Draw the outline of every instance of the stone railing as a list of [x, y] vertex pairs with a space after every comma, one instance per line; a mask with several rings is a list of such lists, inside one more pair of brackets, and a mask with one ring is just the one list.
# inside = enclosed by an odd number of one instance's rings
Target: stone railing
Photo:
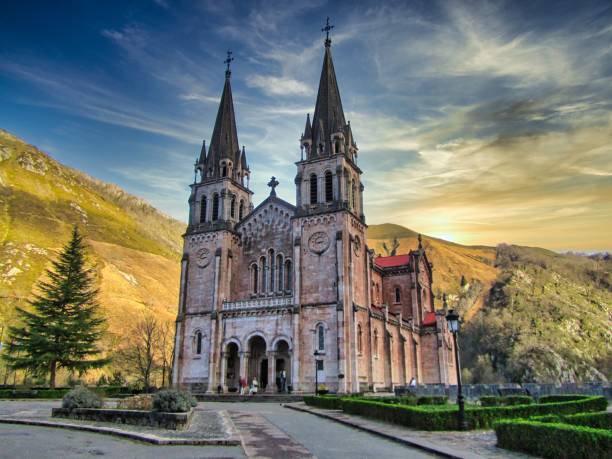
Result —
[[235, 301], [224, 301], [223, 304], [222, 310], [226, 311], [248, 309], [273, 308], [292, 305], [293, 301], [293, 296], [287, 296], [284, 297], [261, 298]]

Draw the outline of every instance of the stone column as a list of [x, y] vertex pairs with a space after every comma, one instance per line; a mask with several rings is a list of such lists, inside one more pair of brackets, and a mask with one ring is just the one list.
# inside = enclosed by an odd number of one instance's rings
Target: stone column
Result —
[[249, 384], [248, 377], [248, 364], [249, 356], [250, 356], [249, 352], [241, 351], [239, 355], [240, 355], [239, 371], [239, 379], [244, 378], [247, 382], [247, 384]]
[[226, 390], [226, 373], [227, 361], [226, 354], [223, 350], [220, 353], [220, 379], [219, 383], [222, 387], [225, 392]]
[[266, 389], [266, 393], [274, 393], [277, 391], [276, 382], [276, 351], [267, 351], [268, 363], [268, 385]]
[[336, 235], [336, 253], [337, 275], [337, 322], [338, 370], [338, 374], [344, 374], [344, 378], [338, 381], [338, 391], [345, 394], [348, 390], [347, 380], [349, 376], [347, 371], [345, 345], [345, 318], [344, 311], [345, 307], [344, 270], [343, 243], [343, 233], [339, 230]]

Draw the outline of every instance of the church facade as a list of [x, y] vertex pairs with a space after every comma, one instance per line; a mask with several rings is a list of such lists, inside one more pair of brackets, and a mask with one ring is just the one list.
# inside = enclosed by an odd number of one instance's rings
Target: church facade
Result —
[[271, 194], [255, 208], [249, 186], [250, 172], [244, 147], [239, 146], [232, 96], [229, 57], [222, 96], [209, 147], [204, 143], [195, 167], [196, 175], [189, 200], [189, 223], [184, 239], [172, 383], [196, 392], [237, 390], [241, 377], [250, 383], [257, 377], [261, 391], [276, 392], [279, 375], [283, 369], [293, 392], [314, 392], [315, 380], [331, 391], [345, 393], [372, 390], [389, 390], [398, 385], [407, 385], [413, 376], [419, 383], [456, 384], [452, 342], [442, 310], [436, 310], [432, 293], [432, 267], [420, 242], [418, 249], [402, 255], [378, 258], [367, 246], [362, 170], [357, 165], [358, 150], [350, 123], [345, 120], [328, 37], [325, 42], [323, 63], [313, 119], [308, 116], [300, 144], [302, 156], [296, 163], [296, 205], [276, 197], [277, 179], [270, 180]]

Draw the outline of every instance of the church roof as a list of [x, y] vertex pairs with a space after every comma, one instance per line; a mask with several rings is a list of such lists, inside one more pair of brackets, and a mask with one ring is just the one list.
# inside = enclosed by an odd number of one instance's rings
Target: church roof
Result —
[[331, 53], [330, 40], [326, 40], [325, 52], [319, 85], [312, 125], [313, 151], [317, 151], [318, 142], [324, 143], [324, 154], [331, 154], [331, 135], [336, 132], [341, 131], [345, 128], [346, 124], [341, 101], [340, 94], [334, 68]]
[[232, 93], [230, 79], [231, 72], [228, 70], [226, 74], [225, 82], [217, 115], [208, 153], [208, 164], [214, 171], [218, 170], [219, 161], [222, 159], [228, 159], [237, 164], [240, 150], [237, 133]]
[[383, 257], [378, 257], [374, 259], [376, 265], [381, 268], [387, 268], [403, 266], [408, 265], [410, 256], [409, 254], [402, 254], [404, 255], [399, 255]]

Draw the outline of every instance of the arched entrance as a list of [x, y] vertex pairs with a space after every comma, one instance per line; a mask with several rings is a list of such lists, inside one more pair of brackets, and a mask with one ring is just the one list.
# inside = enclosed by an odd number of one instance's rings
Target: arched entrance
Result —
[[227, 346], [225, 352], [226, 363], [225, 367], [226, 371], [225, 383], [227, 388], [231, 389], [235, 388], [235, 392], [239, 390], [240, 364], [239, 349], [237, 344], [231, 341]]
[[248, 384], [251, 385], [254, 378], [258, 381], [260, 390], [262, 391], [268, 386], [268, 364], [266, 344], [265, 340], [260, 336], [253, 336], [249, 341], [248, 345], [249, 351], [248, 376]]
[[[284, 339], [277, 341], [275, 348], [275, 371], [276, 383], [280, 391], [287, 391], [288, 387], [291, 383], [291, 357], [289, 345]], [[285, 376], [284, 387], [282, 382], [283, 371]]]

